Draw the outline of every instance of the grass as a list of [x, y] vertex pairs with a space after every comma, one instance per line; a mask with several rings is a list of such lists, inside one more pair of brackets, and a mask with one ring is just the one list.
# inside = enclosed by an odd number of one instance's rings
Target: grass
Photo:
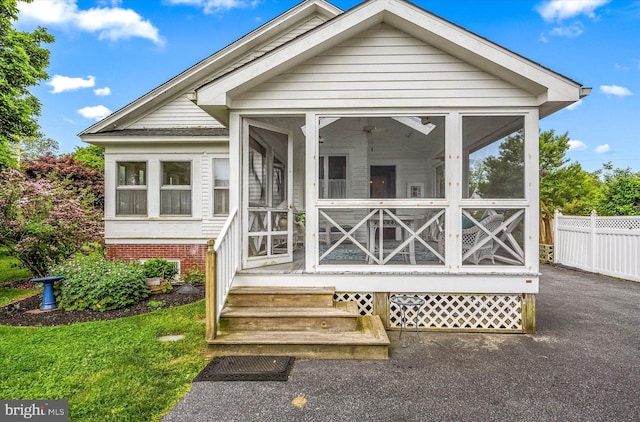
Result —
[[[16, 327], [0, 326], [0, 397], [7, 399], [44, 400], [69, 399], [70, 421], [148, 421], [159, 420], [189, 391], [193, 378], [207, 365], [204, 356], [204, 300], [189, 305], [160, 310], [147, 314], [109, 321], [92, 322], [56, 327]], [[182, 334], [186, 338], [176, 342], [159, 342], [159, 336]]]
[[7, 288], [0, 288], [0, 307], [4, 306], [12, 302], [26, 297], [39, 292], [41, 290], [38, 288], [27, 289]]
[[23, 280], [31, 277], [31, 274], [29, 270], [24, 268], [18, 260], [11, 256], [5, 248], [0, 248], [0, 283]]

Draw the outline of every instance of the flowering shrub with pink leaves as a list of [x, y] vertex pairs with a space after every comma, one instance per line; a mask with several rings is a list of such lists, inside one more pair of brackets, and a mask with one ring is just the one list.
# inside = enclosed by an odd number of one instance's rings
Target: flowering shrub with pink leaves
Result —
[[27, 179], [23, 173], [14, 169], [8, 169], [0, 173], [0, 245], [5, 247], [37, 277], [47, 276], [50, 267], [67, 259], [80, 250], [83, 244], [90, 242], [103, 242], [103, 226], [100, 212], [92, 206], [93, 196], [73, 188], [63, 182], [45, 178], [34, 180]]

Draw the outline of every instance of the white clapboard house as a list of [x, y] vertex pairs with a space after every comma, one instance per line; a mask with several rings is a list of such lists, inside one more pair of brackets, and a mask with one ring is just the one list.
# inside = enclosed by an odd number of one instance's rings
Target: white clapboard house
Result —
[[590, 91], [574, 81], [410, 3], [396, 0], [369, 0], [345, 12], [322, 0], [307, 0], [289, 10], [80, 133], [84, 141], [105, 147], [106, 241], [109, 257], [121, 259], [165, 258], [177, 262], [182, 272], [206, 268], [208, 241], [210, 250], [207, 342], [220, 353], [266, 353], [320, 356], [386, 357], [385, 329], [400, 328], [402, 309], [390, 299], [402, 294], [424, 299], [425, 304], [405, 307], [410, 324], [425, 330], [535, 332], [535, 296], [539, 288], [538, 239], [538, 120], [579, 100]]

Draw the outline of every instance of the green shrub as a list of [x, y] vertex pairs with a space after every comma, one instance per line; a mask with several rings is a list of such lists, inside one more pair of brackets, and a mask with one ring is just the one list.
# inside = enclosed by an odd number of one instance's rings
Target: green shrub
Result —
[[182, 275], [182, 279], [188, 284], [195, 285], [204, 284], [206, 280], [206, 275], [199, 270], [194, 268], [192, 269], [188, 269], [185, 274]]
[[80, 256], [53, 269], [52, 274], [66, 276], [65, 280], [56, 284], [56, 296], [59, 307], [66, 310], [79, 310], [90, 309], [102, 311], [124, 308], [147, 298], [150, 294], [149, 288], [146, 286], [144, 270], [139, 263], [127, 263], [119, 261], [109, 261], [92, 257]]
[[160, 277], [169, 280], [173, 279], [177, 273], [177, 268], [175, 264], [161, 258], [154, 258], [146, 261], [142, 264], [146, 278]]

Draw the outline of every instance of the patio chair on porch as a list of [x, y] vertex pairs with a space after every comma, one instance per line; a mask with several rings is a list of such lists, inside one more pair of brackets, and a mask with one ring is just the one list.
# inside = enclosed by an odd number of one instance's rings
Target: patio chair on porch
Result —
[[[300, 244], [304, 247], [304, 243], [305, 227], [303, 222], [293, 220], [293, 235], [292, 250], [296, 250], [297, 246]], [[277, 219], [277, 226], [279, 231], [288, 231], [288, 218], [282, 217]], [[286, 241], [280, 241], [275, 247], [282, 248], [286, 248]]]
[[[462, 230], [462, 252], [463, 256], [469, 251], [490, 236], [476, 224], [472, 227], [468, 228]], [[488, 259], [495, 265], [494, 252], [495, 241], [492, 239], [487, 241], [465, 260], [477, 265], [483, 260]], [[494, 233], [502, 223], [505, 217], [501, 214], [493, 214], [485, 217], [478, 223], [486, 228], [489, 232]]]

